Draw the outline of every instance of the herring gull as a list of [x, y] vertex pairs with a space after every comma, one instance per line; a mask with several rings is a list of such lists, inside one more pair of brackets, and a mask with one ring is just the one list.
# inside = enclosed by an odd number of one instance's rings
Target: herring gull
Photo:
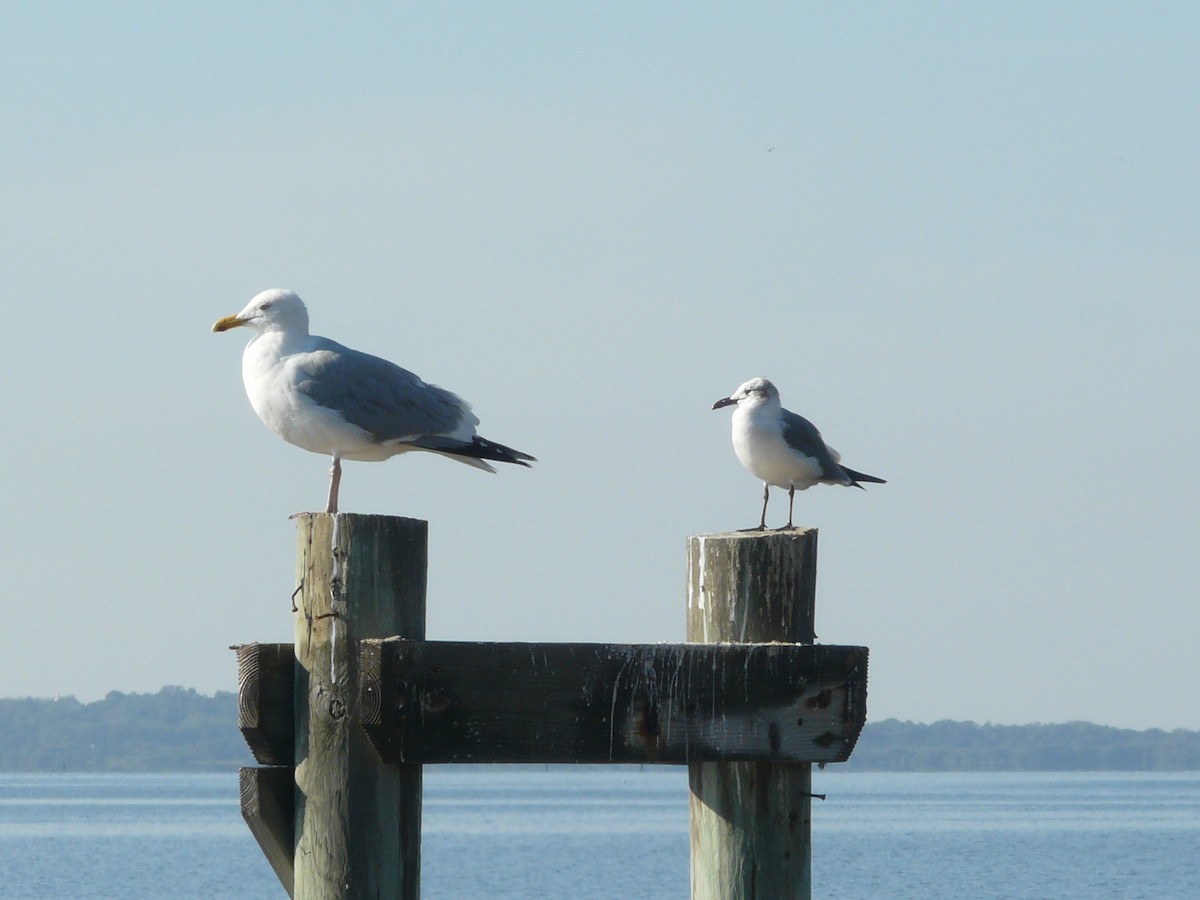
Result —
[[476, 435], [477, 418], [463, 399], [384, 359], [348, 348], [327, 338], [310, 335], [308, 312], [300, 297], [288, 290], [272, 289], [258, 293], [240, 313], [222, 318], [212, 326], [215, 333], [247, 325], [256, 332], [243, 353], [242, 373], [247, 395], [257, 415], [269, 428], [289, 443], [332, 458], [331, 479], [326, 512], [336, 514], [342, 460], [381, 461], [400, 453], [417, 450], [436, 453], [490, 472], [496, 471], [486, 460], [529, 466], [535, 457]]

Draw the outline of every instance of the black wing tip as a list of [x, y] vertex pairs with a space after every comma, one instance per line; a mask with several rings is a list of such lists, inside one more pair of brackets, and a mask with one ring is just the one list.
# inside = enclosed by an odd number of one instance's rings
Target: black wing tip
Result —
[[455, 452], [460, 455], [523, 466], [531, 469], [530, 463], [537, 461], [536, 457], [510, 447], [476, 436], [470, 445]]
[[865, 490], [860, 482], [880, 484], [887, 484], [886, 480], [881, 478], [856, 471], [842, 466], [842, 470], [850, 480], [849, 486], [858, 487]]
[[526, 467], [531, 467], [528, 463], [537, 461], [534, 456], [504, 445], [476, 436], [469, 443], [439, 436], [428, 436], [406, 443], [411, 447], [467, 460], [472, 459], [509, 463]]
[[499, 445], [492, 445], [504, 454], [486, 458], [501, 462], [509, 463], [528, 468], [532, 468], [531, 463], [537, 462], [537, 458], [529, 454]]

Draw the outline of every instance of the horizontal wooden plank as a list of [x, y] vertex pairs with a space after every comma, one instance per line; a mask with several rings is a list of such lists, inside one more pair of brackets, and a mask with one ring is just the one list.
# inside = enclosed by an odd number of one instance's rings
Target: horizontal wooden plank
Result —
[[289, 766], [294, 764], [294, 707], [295, 657], [292, 643], [273, 644], [251, 643], [236, 646], [239, 682], [238, 703], [238, 727], [257, 761], [267, 766]]
[[865, 721], [867, 648], [783, 643], [745, 644], [646, 644], [421, 642], [392, 639], [364, 641], [360, 647], [360, 721], [383, 761], [396, 763], [684, 763], [726, 760], [767, 760], [783, 762], [833, 762], [847, 759]]

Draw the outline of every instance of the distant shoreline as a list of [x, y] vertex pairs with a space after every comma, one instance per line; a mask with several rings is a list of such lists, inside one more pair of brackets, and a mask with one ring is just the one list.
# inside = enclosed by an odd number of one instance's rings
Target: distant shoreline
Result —
[[868, 722], [849, 761], [838, 766], [857, 771], [964, 772], [975, 771], [1200, 771], [1200, 731], [1151, 729], [1139, 731], [1079, 722], [1011, 726], [949, 721], [922, 724], [889, 719], [877, 722]]
[[[255, 763], [237, 728], [237, 695], [227, 691], [208, 696], [180, 687], [165, 687], [155, 694], [109, 693], [104, 699], [84, 704], [72, 697], [49, 699], [0, 699], [0, 772], [229, 772]], [[1157, 772], [1200, 771], [1200, 731], [1149, 729], [1140, 731], [1080, 722], [1057, 724], [999, 725], [946, 721], [924, 724], [889, 719], [868, 722], [848, 763], [834, 764], [836, 770], [912, 772], [1097, 771]]]

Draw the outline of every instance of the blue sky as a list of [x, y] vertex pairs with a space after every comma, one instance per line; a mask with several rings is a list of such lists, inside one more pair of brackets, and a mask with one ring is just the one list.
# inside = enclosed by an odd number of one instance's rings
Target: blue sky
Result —
[[538, 468], [489, 476], [430, 456], [346, 466], [343, 510], [416, 516], [431, 521], [429, 635], [441, 639], [638, 641], [683, 639], [685, 536], [753, 525], [761, 488], [733, 459], [727, 414], [708, 407], [754, 374], [774, 379], [786, 405], [812, 419], [851, 466], [890, 479], [864, 493], [820, 486], [797, 497], [797, 520], [821, 528], [817, 626], [823, 640], [871, 646], [871, 717], [1019, 722], [1083, 719], [1130, 727], [1200, 727], [1198, 598], [1197, 337], [1200, 15], [1189, 4], [907, 4], [899, 6], [536, 5], [159, 5], [23, 4], [0, 15], [0, 118], [7, 451], [3, 553], [9, 626], [0, 637], [4, 696], [98, 695], [181, 684], [208, 691], [235, 687], [232, 642], [290, 640], [294, 531], [287, 515], [323, 504], [328, 461], [283, 444], [256, 421], [239, 384], [243, 334], [210, 335], [209, 326], [266, 287], [292, 287], [308, 300], [314, 331], [394, 360], [473, 403], [484, 435], [538, 455]]

